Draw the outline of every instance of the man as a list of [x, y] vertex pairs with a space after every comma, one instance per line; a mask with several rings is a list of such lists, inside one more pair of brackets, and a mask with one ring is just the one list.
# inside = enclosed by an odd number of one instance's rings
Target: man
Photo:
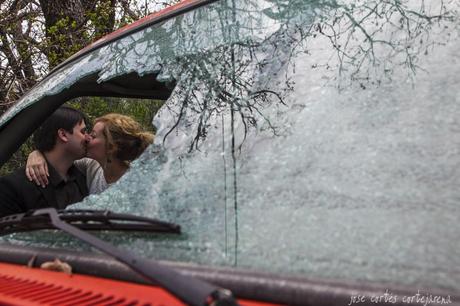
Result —
[[74, 161], [85, 156], [88, 137], [86, 130], [86, 118], [81, 112], [70, 107], [62, 106], [53, 113], [34, 134], [35, 148], [43, 152], [48, 164], [50, 184], [45, 187], [40, 187], [27, 179], [23, 168], [17, 170], [11, 174], [0, 178], [0, 217], [11, 214], [25, 212], [29, 210], [47, 207], [54, 207], [58, 209], [63, 209], [69, 205], [80, 201], [88, 195], [85, 175], [72, 165]]

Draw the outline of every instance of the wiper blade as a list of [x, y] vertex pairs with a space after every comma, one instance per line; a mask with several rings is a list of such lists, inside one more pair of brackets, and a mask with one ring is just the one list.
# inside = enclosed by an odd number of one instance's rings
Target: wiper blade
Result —
[[29, 213], [31, 217], [41, 217], [48, 220], [53, 227], [61, 230], [89, 244], [95, 248], [115, 258], [152, 282], [157, 283], [165, 289], [188, 305], [197, 306], [237, 306], [238, 304], [229, 290], [223, 289], [196, 278], [181, 274], [172, 269], [162, 265], [156, 262], [147, 260], [136, 256], [127, 251], [118, 249], [112, 245], [68, 223], [61, 219], [58, 212], [53, 208], [43, 208]]
[[[137, 231], [163, 233], [173, 233], [180, 234], [181, 230], [179, 225], [154, 219], [127, 214], [116, 213], [106, 210], [59, 210], [57, 213], [60, 219], [83, 230], [131, 231]], [[33, 210], [28, 212], [12, 215], [0, 218], [0, 235], [46, 229], [55, 229], [48, 216], [41, 214], [35, 214]]]

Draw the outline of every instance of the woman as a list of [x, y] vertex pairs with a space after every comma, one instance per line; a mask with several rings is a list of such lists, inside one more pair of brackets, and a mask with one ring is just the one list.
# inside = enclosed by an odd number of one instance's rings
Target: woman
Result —
[[[130, 162], [136, 159], [145, 149], [149, 144], [153, 143], [154, 134], [143, 131], [139, 123], [130, 117], [119, 114], [112, 113], [103, 116], [96, 119], [93, 129], [89, 135], [87, 147], [87, 157], [74, 162], [75, 166], [81, 171], [86, 174], [88, 188], [90, 194], [96, 194], [102, 192], [121, 177], [129, 168]], [[28, 158], [26, 168], [26, 174], [29, 179], [34, 181], [38, 185], [45, 186], [49, 183], [47, 178], [49, 175], [46, 161], [43, 156], [39, 151], [33, 151]]]

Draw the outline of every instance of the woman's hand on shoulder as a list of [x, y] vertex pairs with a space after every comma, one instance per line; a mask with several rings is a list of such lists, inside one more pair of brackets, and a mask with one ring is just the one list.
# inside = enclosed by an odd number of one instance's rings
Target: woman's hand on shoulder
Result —
[[45, 158], [41, 152], [36, 150], [29, 154], [26, 165], [26, 175], [29, 181], [33, 181], [39, 186], [43, 187], [43, 188], [47, 186], [49, 182], [48, 180], [49, 174], [47, 163]]

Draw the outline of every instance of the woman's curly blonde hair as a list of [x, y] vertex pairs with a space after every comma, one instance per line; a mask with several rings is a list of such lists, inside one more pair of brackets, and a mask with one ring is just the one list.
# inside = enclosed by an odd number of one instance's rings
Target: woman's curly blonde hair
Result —
[[128, 163], [140, 156], [149, 144], [153, 143], [154, 138], [154, 134], [143, 130], [140, 124], [130, 117], [125, 115], [115, 113], [111, 113], [95, 119], [95, 123], [100, 122], [104, 124], [103, 134], [106, 139], [106, 149], [109, 163], [111, 159], [115, 158]]

